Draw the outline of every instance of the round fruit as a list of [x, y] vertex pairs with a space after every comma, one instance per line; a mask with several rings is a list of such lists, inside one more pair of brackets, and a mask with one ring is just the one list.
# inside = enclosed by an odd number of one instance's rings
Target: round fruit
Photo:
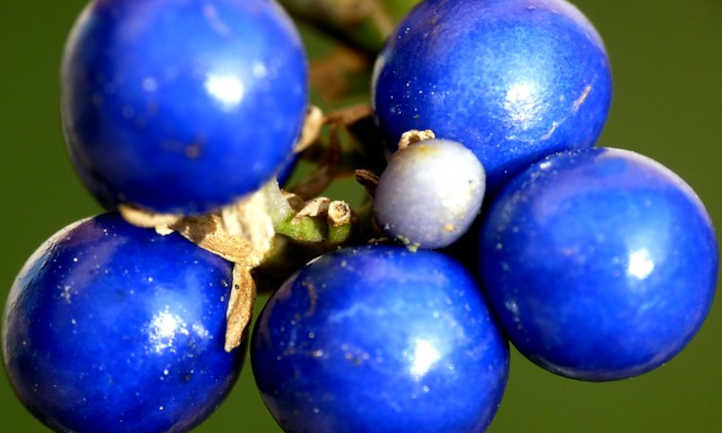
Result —
[[287, 157], [281, 168], [276, 175], [277, 180], [280, 186], [286, 185], [291, 178], [295, 170], [300, 158], [296, 155], [292, 155], [291, 157]]
[[130, 226], [115, 214], [106, 214], [68, 226], [46, 241], [27, 262], [13, 285], [5, 311], [2, 348], [7, 372], [18, 397], [33, 414], [49, 427], [59, 432], [98, 433], [136, 433], [185, 432], [197, 425], [217, 407], [234, 383], [242, 364], [244, 351], [240, 349], [227, 354], [224, 349], [225, 322], [233, 268], [229, 263], [174, 234], [163, 237], [150, 230]]
[[459, 143], [446, 140], [426, 140], [411, 145], [394, 153], [380, 178], [375, 196], [374, 211], [378, 223], [393, 236], [412, 246], [432, 249], [448, 246], [464, 234], [479, 213], [485, 190], [485, 176], [483, 167], [471, 151]]
[[693, 191], [676, 175], [655, 161], [629, 151], [600, 148], [556, 154], [531, 167], [507, 186], [492, 205], [482, 231], [482, 277], [497, 316], [514, 345], [527, 357], [548, 370], [564, 376], [592, 381], [615, 380], [642, 374], [663, 364], [680, 351], [694, 335], [707, 315], [715, 291], [718, 255], [714, 229], [705, 208]]
[[366, 246], [323, 256], [305, 267], [285, 283], [269, 301], [256, 324], [252, 340], [252, 361], [255, 378], [267, 406], [286, 433], [430, 432], [439, 433], [482, 433], [495, 414], [502, 396], [508, 373], [508, 347], [493, 321], [473, 277], [460, 265], [443, 255], [432, 251], [409, 252], [403, 247]]
[[158, 212], [192, 214], [210, 211], [255, 190], [276, 173], [291, 152], [304, 118], [307, 99], [307, 66], [301, 42], [293, 24], [274, 0], [177, 1], [173, 0], [118, 1], [94, 0], [85, 10], [77, 21], [67, 44], [62, 71], [62, 104], [63, 122], [71, 158], [83, 182], [104, 204], [133, 203]]
[[515, 173], [552, 152], [572, 148], [590, 147], [597, 139], [605, 122], [612, 94], [611, 71], [603, 43], [593, 26], [574, 6], [562, 0], [471, 0], [465, 1], [427, 0], [414, 9], [398, 27], [377, 60], [372, 87], [372, 101], [379, 124], [394, 144], [403, 132], [413, 129], [432, 129], [438, 136], [461, 142], [475, 153], [486, 169], [488, 190], [495, 191]]

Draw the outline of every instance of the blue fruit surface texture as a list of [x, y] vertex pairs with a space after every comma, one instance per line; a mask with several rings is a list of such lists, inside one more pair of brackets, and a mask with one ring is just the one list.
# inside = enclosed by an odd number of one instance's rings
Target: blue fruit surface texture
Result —
[[288, 158], [303, 123], [307, 101], [307, 65], [302, 43], [292, 22], [274, 0], [188, 0], [109, 1], [97, 0], [88, 5], [76, 23], [67, 43], [62, 69], [62, 116], [70, 157], [85, 185], [109, 208], [118, 203], [132, 203], [157, 212], [195, 214], [211, 211], [255, 190], [274, 175]]
[[472, 276], [460, 265], [443, 255], [430, 251], [411, 252], [401, 247], [368, 246], [350, 249], [324, 256], [306, 266], [284, 284], [267, 304], [254, 329], [251, 354], [255, 377], [265, 403], [286, 433], [383, 433], [400, 432], [439, 433], [478, 433], [484, 431], [496, 412], [507, 380], [509, 356], [507, 343], [501, 335]]
[[515, 346], [528, 358], [552, 372], [573, 378], [594, 381], [616, 380], [642, 374], [667, 362], [687, 344], [703, 323], [713, 299], [717, 277], [718, 251], [713, 225], [701, 201], [684, 181], [659, 163], [633, 152], [608, 147], [555, 154], [531, 167], [506, 187], [491, 206], [481, 234], [481, 272], [490, 300], [503, 328]]
[[130, 226], [115, 214], [106, 214], [68, 226], [46, 241], [27, 262], [14, 283], [5, 311], [2, 348], [6, 370], [17, 395], [26, 407], [41, 421], [58, 432], [97, 433], [141, 433], [186, 432], [205, 419], [219, 404], [233, 385], [243, 362], [243, 348], [227, 353], [224, 349], [225, 323], [233, 269], [229, 263], [197, 247], [176, 234], [161, 236], [150, 230]]
[[377, 60], [372, 87], [372, 102], [378, 122], [392, 146], [406, 130], [432, 129], [439, 138], [455, 140], [469, 147], [484, 165], [487, 175], [487, 187], [494, 192], [514, 174], [547, 155], [565, 149], [590, 147], [595, 143], [605, 123], [612, 96], [611, 69], [602, 40], [590, 22], [572, 5], [562, 0], [427, 0], [415, 8], [396, 29]]

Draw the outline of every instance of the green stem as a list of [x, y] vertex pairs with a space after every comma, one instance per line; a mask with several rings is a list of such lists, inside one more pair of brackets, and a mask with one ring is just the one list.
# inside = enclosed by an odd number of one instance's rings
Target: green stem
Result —
[[352, 225], [349, 223], [336, 227], [330, 224], [328, 231], [327, 243], [331, 245], [340, 245], [346, 242], [350, 238]]
[[306, 216], [295, 219], [291, 218], [276, 225], [277, 234], [273, 241], [273, 247], [266, 256], [262, 264], [252, 271], [259, 291], [263, 293], [274, 291], [291, 275], [306, 263], [313, 258], [333, 250], [351, 241], [352, 226], [351, 222], [335, 226], [325, 215], [322, 219], [321, 215], [314, 217]]
[[298, 242], [315, 243], [321, 242], [325, 240], [328, 233], [328, 228], [325, 221], [315, 218], [306, 216], [299, 218], [292, 217], [275, 225], [276, 232], [292, 239]]

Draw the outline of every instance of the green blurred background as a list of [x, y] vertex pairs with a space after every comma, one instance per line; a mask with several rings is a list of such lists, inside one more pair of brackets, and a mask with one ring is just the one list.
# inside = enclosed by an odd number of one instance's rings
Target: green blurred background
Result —
[[[713, 219], [722, 225], [722, 197], [718, 192], [722, 181], [722, 0], [663, 1], [659, 0], [579, 0], [575, 2], [591, 20], [605, 39], [614, 71], [615, 95], [609, 120], [600, 144], [635, 150], [655, 158], [684, 177], [703, 199]], [[3, 302], [18, 270], [35, 248], [50, 235], [70, 222], [101, 211], [75, 177], [66, 158], [60, 126], [58, 68], [65, 37], [85, 1], [81, 0], [26, 2], [3, 0], [0, 4], [0, 116], [2, 148], [0, 155], [0, 206], [3, 210], [0, 228], [0, 244], [5, 249], [0, 256], [0, 292]], [[616, 383], [590, 384], [559, 378], [535, 367], [514, 352], [510, 380], [501, 409], [489, 433], [553, 432], [558, 433], [722, 432], [722, 302], [718, 297], [706, 323], [685, 351], [663, 368], [641, 377]], [[264, 408], [253, 382], [248, 364], [235, 389], [217, 413], [195, 431], [210, 433], [264, 433], [281, 432]], [[49, 431], [27, 413], [14, 396], [6, 378], [0, 380], [0, 431], [29, 433]], [[323, 37], [304, 27], [304, 36], [314, 59], [327, 54], [331, 47]], [[367, 84], [362, 80], [353, 85], [365, 92]], [[342, 194], [343, 186], [333, 192]], [[319, 91], [313, 97], [319, 102]]]

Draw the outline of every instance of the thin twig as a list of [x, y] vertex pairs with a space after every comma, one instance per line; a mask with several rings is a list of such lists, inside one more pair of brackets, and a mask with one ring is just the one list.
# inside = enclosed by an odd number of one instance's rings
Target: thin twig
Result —
[[379, 180], [379, 176], [372, 172], [368, 170], [359, 169], [354, 171], [355, 178], [358, 183], [363, 187], [370, 197], [375, 197], [376, 189], [378, 185]]

